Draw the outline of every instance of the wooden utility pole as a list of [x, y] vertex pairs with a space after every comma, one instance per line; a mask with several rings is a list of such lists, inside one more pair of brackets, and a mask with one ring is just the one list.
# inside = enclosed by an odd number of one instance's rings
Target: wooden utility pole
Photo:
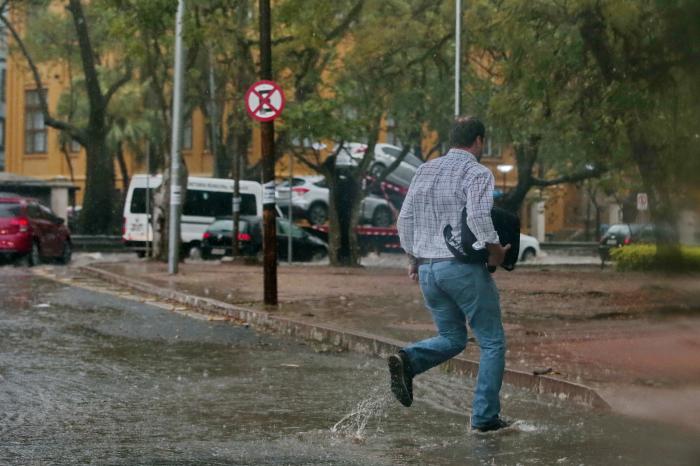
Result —
[[[277, 287], [277, 249], [275, 203], [274, 164], [274, 120], [261, 122], [261, 138], [263, 177], [263, 221], [264, 225], [263, 236], [264, 268], [264, 303], [268, 305], [274, 305], [278, 304]], [[271, 81], [272, 77], [271, 22], [270, 0], [259, 0], [261, 79]]]

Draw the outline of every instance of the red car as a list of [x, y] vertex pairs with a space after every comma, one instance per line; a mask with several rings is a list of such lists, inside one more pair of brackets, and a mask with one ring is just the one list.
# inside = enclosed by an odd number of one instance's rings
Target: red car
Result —
[[56, 216], [51, 210], [34, 199], [15, 196], [6, 196], [0, 196], [0, 258], [13, 260], [22, 259], [31, 266], [39, 264], [42, 260], [50, 258], [55, 259], [64, 264], [71, 262], [72, 248], [70, 233], [63, 219]]

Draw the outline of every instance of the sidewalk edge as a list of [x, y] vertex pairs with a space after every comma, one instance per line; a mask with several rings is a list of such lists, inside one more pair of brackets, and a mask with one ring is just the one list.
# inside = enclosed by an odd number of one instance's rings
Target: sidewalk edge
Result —
[[[214, 313], [244, 321], [252, 325], [290, 336], [334, 345], [347, 350], [382, 357], [386, 357], [406, 345], [405, 342], [356, 331], [349, 331], [322, 324], [313, 324], [275, 315], [262, 311], [253, 310], [212, 299], [165, 288], [142, 282], [90, 265], [78, 268], [106, 281], [113, 282], [149, 294], [175, 301]], [[591, 387], [547, 376], [536, 376], [526, 372], [506, 368], [504, 378], [505, 383], [541, 394], [553, 395], [562, 400], [569, 400], [594, 409], [611, 410], [610, 405]], [[442, 365], [449, 371], [476, 377], [478, 370], [478, 362], [458, 356]]]

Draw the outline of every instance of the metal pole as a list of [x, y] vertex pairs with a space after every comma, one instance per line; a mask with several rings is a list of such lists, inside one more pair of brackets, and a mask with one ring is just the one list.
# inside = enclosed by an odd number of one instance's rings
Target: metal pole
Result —
[[455, 10], [455, 83], [454, 112], [455, 116], [459, 116], [461, 109], [461, 94], [460, 89], [461, 85], [460, 81], [461, 67], [461, 17], [462, 13], [461, 0], [456, 0]]
[[181, 187], [179, 183], [180, 161], [180, 147], [182, 120], [183, 61], [182, 26], [185, 4], [185, 0], [179, 0], [176, 19], [175, 64], [173, 98], [173, 115], [172, 122], [171, 155], [170, 198], [169, 238], [168, 251], [168, 274], [174, 274], [178, 272], [180, 233], [179, 209], [181, 204]]
[[145, 257], [148, 259], [150, 256], [150, 244], [151, 224], [150, 201], [150, 141], [146, 140], [146, 145], [146, 211], [146, 248]]
[[[263, 193], [263, 218], [264, 228], [263, 241], [264, 263], [264, 302], [268, 305], [277, 305], [277, 246], [275, 208], [274, 159], [274, 121], [261, 123], [261, 134]], [[270, 0], [259, 0], [260, 26], [260, 49], [261, 79], [266, 80], [272, 80], [271, 20]]]
[[288, 263], [291, 264], [293, 255], [292, 240], [293, 211], [292, 208], [292, 198], [293, 190], [292, 192], [293, 182], [293, 167], [294, 159], [292, 154], [290, 151], [289, 157], [290, 161], [289, 178], [289, 194], [288, 217], [289, 221], [288, 238]]
[[225, 175], [219, 172], [220, 164], [218, 146], [218, 111], [215, 98], [216, 87], [215, 87], [214, 64], [213, 66], [214, 59], [212, 49], [210, 46], [208, 50], [209, 72], [209, 77], [208, 81], [209, 89], [209, 100], [210, 140], [209, 149], [214, 161], [214, 171], [217, 177], [222, 177]]
[[240, 209], [241, 205], [240, 188], [240, 155], [238, 152], [238, 145], [234, 143], [234, 157], [233, 174], [234, 182], [233, 205], [233, 213], [232, 218], [233, 222], [232, 229], [232, 257], [238, 257], [240, 254], [240, 244], [238, 238], [240, 231], [239, 227], [240, 219]]

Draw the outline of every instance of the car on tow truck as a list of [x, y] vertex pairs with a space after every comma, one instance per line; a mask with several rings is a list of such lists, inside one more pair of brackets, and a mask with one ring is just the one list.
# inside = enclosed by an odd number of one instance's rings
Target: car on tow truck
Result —
[[[322, 225], [328, 220], [329, 198], [329, 189], [323, 176], [302, 176], [291, 178], [291, 205], [295, 216], [305, 218], [313, 225]], [[394, 214], [388, 200], [375, 195], [369, 195], [362, 200], [361, 207], [361, 223], [379, 227], [390, 227], [394, 222]], [[290, 201], [290, 184], [288, 179], [277, 185], [275, 195], [277, 205], [286, 214]]]

